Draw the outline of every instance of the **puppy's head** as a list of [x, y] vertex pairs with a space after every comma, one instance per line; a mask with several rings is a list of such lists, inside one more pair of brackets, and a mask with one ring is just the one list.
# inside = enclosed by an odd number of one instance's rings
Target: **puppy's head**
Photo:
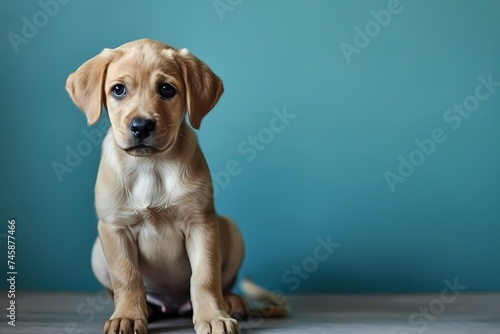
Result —
[[106, 49], [82, 65], [67, 78], [66, 89], [76, 105], [84, 112], [90, 125], [96, 123], [100, 116], [103, 105], [107, 109], [112, 126], [114, 140], [119, 147], [134, 156], [147, 156], [167, 150], [175, 143], [187, 111], [192, 128], [199, 129], [202, 118], [212, 109], [219, 99], [223, 91], [222, 81], [201, 61], [185, 49], [176, 49], [160, 42], [144, 39], [125, 44], [115, 49]]

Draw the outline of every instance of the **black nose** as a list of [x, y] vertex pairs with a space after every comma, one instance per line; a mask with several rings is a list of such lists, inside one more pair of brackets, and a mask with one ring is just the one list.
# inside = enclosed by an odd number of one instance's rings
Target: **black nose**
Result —
[[153, 131], [155, 127], [155, 123], [153, 120], [136, 118], [137, 119], [133, 119], [130, 123], [130, 129], [134, 137], [138, 139], [144, 139], [150, 136], [151, 132]]

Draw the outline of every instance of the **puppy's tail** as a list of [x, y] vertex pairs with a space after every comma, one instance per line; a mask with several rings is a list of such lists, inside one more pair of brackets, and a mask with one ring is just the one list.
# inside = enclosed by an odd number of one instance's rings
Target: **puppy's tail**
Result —
[[253, 302], [251, 312], [255, 312], [266, 318], [277, 318], [286, 317], [289, 312], [289, 304], [286, 298], [283, 294], [270, 291], [256, 284], [248, 277], [244, 277], [241, 283], [241, 288], [244, 294], [249, 300]]

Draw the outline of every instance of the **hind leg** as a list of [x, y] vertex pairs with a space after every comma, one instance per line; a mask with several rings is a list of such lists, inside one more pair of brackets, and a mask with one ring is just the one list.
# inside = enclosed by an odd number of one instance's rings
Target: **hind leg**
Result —
[[227, 217], [219, 217], [220, 227], [220, 241], [222, 264], [222, 288], [225, 306], [225, 310], [234, 318], [239, 320], [246, 319], [248, 316], [249, 310], [247, 302], [241, 296], [231, 293], [231, 290], [237, 278], [238, 271], [242, 262], [244, 254], [244, 246], [241, 234], [235, 223]]
[[113, 289], [109, 273], [107, 264], [101, 244], [99, 237], [97, 237], [95, 241], [92, 249], [91, 262], [93, 272], [96, 278], [107, 291], [109, 293], [113, 296]]
[[240, 232], [235, 223], [231, 220], [229, 218], [220, 216], [219, 219], [219, 232], [221, 259], [221, 277], [223, 294], [229, 293], [235, 283], [239, 269], [243, 259], [244, 253], [244, 249], [243, 240]]
[[238, 320], [247, 320], [249, 313], [249, 307], [247, 301], [241, 296], [233, 293], [229, 293], [224, 295], [225, 310], [234, 318]]

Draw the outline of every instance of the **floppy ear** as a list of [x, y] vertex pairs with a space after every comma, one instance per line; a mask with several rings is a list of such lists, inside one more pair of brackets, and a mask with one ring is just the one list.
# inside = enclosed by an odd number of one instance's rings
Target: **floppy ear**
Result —
[[194, 129], [199, 129], [203, 117], [215, 106], [223, 92], [223, 84], [220, 78], [212, 72], [210, 68], [203, 62], [190, 53], [186, 48], [178, 50], [176, 59], [181, 69], [186, 90], [187, 113], [191, 124]]
[[89, 125], [95, 124], [98, 120], [100, 116], [103, 102], [104, 84], [108, 65], [111, 61], [113, 54], [112, 49], [104, 49], [100, 54], [82, 64], [74, 73], [70, 74], [67, 79], [65, 88], [75, 104], [85, 113]]

